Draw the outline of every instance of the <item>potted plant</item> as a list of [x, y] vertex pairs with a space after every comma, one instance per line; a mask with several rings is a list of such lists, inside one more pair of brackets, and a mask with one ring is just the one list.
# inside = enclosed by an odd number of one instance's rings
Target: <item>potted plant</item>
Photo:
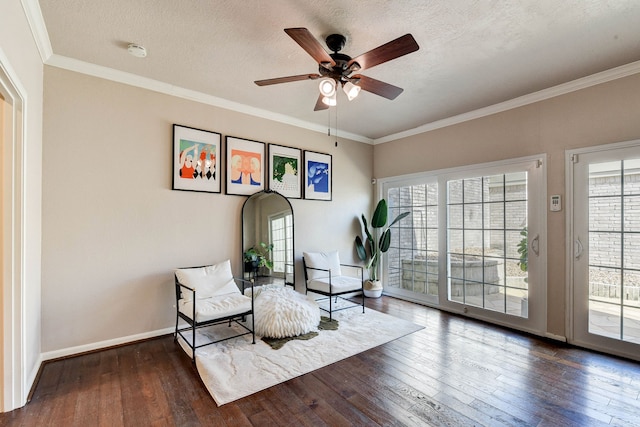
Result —
[[[383, 287], [379, 277], [379, 265], [382, 254], [388, 251], [391, 240], [391, 227], [396, 223], [410, 214], [410, 212], [404, 212], [400, 214], [386, 227], [388, 212], [387, 203], [385, 199], [381, 199], [378, 203], [375, 210], [369, 225], [363, 213], [361, 217], [366, 237], [365, 243], [360, 236], [356, 236], [355, 241], [356, 250], [359, 258], [366, 263], [365, 266], [369, 271], [369, 279], [365, 281], [364, 288], [365, 296], [377, 298], [382, 294]], [[380, 236], [377, 242], [371, 232], [378, 232]], [[370, 224], [372, 230], [368, 229]]]
[[260, 267], [265, 267], [270, 270], [273, 269], [273, 261], [269, 258], [269, 254], [273, 249], [273, 244], [267, 244], [262, 242], [246, 250], [243, 255], [243, 258], [245, 266], [245, 271], [251, 272], [255, 275]]

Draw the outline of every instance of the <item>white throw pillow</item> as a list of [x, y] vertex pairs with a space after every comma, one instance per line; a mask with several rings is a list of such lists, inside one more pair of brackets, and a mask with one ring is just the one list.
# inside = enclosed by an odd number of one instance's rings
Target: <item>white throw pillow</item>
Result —
[[[330, 251], [328, 252], [303, 252], [303, 256], [307, 267], [329, 270], [331, 271], [331, 277], [342, 276], [338, 251]], [[329, 272], [309, 269], [307, 271], [307, 276], [308, 280], [312, 280], [316, 279], [329, 277]]]
[[[202, 299], [220, 295], [224, 295], [232, 293], [241, 293], [233, 278], [230, 262], [230, 259], [220, 263], [208, 266], [195, 268], [179, 269], [175, 271], [176, 276], [179, 282], [188, 287], [196, 290], [197, 299]], [[183, 297], [188, 300], [192, 299], [187, 292], [183, 290]]]

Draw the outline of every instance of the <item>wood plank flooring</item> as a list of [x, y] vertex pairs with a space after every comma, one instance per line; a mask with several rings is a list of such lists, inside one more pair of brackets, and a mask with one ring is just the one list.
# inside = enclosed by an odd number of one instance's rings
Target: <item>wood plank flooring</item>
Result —
[[426, 329], [218, 408], [201, 382], [189, 359], [169, 336], [45, 364], [31, 402], [23, 408], [0, 415], [0, 426], [225, 426], [403, 426], [640, 426], [640, 364], [559, 344], [388, 297], [367, 300], [368, 307], [423, 325]]

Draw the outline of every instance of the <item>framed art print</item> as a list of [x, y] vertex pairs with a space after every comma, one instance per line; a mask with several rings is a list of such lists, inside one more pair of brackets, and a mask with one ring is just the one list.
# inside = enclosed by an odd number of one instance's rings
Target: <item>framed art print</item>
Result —
[[265, 189], [264, 179], [265, 175], [264, 171], [265, 157], [265, 143], [234, 137], [226, 136], [226, 194], [239, 195], [250, 195]]
[[301, 149], [292, 148], [269, 143], [269, 189], [275, 191], [288, 198], [302, 198], [301, 181], [301, 174], [300, 167], [302, 166]]
[[222, 134], [173, 124], [173, 189], [178, 190], [220, 193], [221, 189], [220, 169], [221, 135]]
[[330, 154], [326, 154], [309, 151], [304, 151], [304, 198], [311, 200], [321, 200], [330, 201], [332, 198], [332, 158]]

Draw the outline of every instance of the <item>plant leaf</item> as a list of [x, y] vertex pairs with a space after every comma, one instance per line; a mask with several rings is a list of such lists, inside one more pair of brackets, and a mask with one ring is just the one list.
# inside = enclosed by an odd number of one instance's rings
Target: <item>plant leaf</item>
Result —
[[381, 199], [378, 203], [373, 215], [371, 225], [374, 228], [382, 228], [386, 224], [388, 211], [387, 207], [387, 203], [385, 199]]
[[387, 228], [383, 233], [380, 238], [379, 244], [379, 248], [382, 253], [387, 252], [390, 246], [391, 237], [391, 233], [390, 229]]
[[360, 236], [356, 236], [355, 241], [355, 243], [356, 251], [360, 260], [365, 261], [366, 261], [367, 256], [366, 255], [366, 251], [363, 244], [362, 240]]
[[410, 212], [406, 212], [399, 214], [389, 225], [389, 227], [393, 226], [396, 223], [410, 214]]

